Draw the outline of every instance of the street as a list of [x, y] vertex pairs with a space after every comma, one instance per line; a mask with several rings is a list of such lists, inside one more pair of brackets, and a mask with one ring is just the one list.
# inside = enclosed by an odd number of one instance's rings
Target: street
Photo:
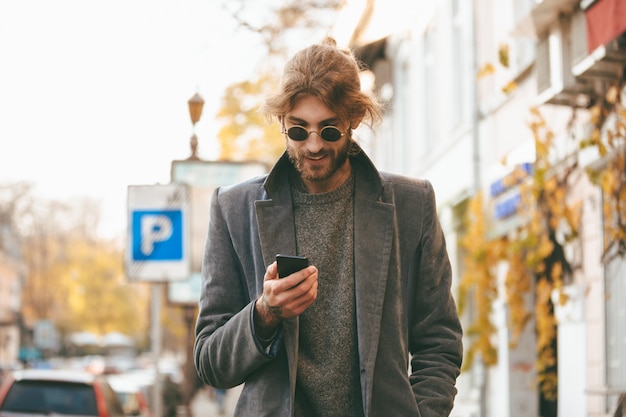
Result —
[[239, 386], [226, 391], [225, 396], [224, 411], [221, 415], [211, 387], [207, 387], [196, 395], [192, 401], [191, 407], [193, 415], [193, 417], [221, 417], [225, 416], [230, 417], [234, 416], [235, 406], [240, 393], [243, 386]]

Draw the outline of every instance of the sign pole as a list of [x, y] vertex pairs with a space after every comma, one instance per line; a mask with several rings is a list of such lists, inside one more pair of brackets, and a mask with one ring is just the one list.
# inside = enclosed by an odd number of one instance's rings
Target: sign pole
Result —
[[161, 297], [163, 284], [159, 282], [155, 282], [151, 284], [151, 315], [152, 319], [151, 326], [151, 344], [154, 363], [154, 369], [155, 375], [153, 387], [153, 396], [152, 401], [153, 415], [156, 417], [162, 416], [162, 387], [159, 369], [159, 362], [161, 350]]
[[184, 184], [169, 184], [165, 185], [128, 186], [128, 246], [126, 256], [126, 275], [130, 281], [151, 281], [151, 346], [154, 365], [154, 374], [151, 403], [154, 417], [163, 417], [163, 381], [159, 367], [162, 339], [161, 306], [165, 282], [186, 279], [190, 273], [188, 239], [189, 213], [189, 199], [188, 186]]

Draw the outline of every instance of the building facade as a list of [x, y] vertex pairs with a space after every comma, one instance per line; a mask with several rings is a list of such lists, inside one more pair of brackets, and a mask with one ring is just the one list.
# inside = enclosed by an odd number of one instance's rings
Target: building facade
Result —
[[7, 228], [0, 224], [0, 371], [14, 368], [18, 363], [21, 335], [21, 293], [23, 273], [23, 269], [19, 261], [18, 254], [11, 248], [15, 248], [15, 241], [11, 239]]
[[[408, 18], [406, 9], [397, 9], [397, 17], [374, 37], [361, 29], [353, 38], [352, 47], [368, 67], [372, 85], [387, 106], [382, 124], [374, 132], [360, 134], [363, 144], [381, 169], [429, 179], [434, 185], [456, 277], [463, 275], [463, 252], [459, 240], [464, 232], [463, 218], [469, 199], [482, 190], [491, 214], [490, 234], [494, 236], [510, 233], [518, 222], [515, 210], [519, 197], [514, 189], [496, 187], [519, 166], [531, 169], [536, 157], [535, 140], [528, 126], [532, 109], [538, 109], [555, 137], [556, 165], [565, 160], [578, 159], [567, 199], [582, 203], [580, 237], [564, 248], [574, 270], [565, 282], [566, 304], [554, 303], [558, 324], [556, 341], [557, 401], [547, 401], [539, 392], [536, 382], [536, 340], [533, 322], [529, 323], [514, 348], [510, 347], [513, 336], [508, 324], [509, 310], [504, 293], [494, 302], [492, 322], [496, 325], [497, 366], [484, 367], [479, 360], [458, 379], [459, 392], [452, 415], [457, 417], [614, 416], [626, 389], [626, 261], [623, 257], [603, 258], [603, 194], [597, 186], [591, 184], [585, 170], [603, 162], [603, 158], [589, 150], [580, 151], [578, 143], [590, 134], [591, 106], [601, 100], [610, 86], [623, 82], [626, 59], [626, 0], [473, 0], [440, 0], [420, 5]], [[367, 2], [374, 15], [368, 17], [370, 24], [376, 23], [376, 14], [393, 5], [383, 1]], [[505, 262], [493, 267], [502, 282], [509, 265]], [[465, 325], [472, 321], [471, 313], [463, 317]]]

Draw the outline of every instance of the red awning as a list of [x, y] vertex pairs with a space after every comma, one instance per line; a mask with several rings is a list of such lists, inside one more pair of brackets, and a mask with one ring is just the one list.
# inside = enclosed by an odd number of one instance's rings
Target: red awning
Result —
[[626, 0], [597, 0], [590, 8], [585, 11], [587, 31], [587, 38], [588, 52], [590, 53], [600, 46], [605, 45], [626, 31]]

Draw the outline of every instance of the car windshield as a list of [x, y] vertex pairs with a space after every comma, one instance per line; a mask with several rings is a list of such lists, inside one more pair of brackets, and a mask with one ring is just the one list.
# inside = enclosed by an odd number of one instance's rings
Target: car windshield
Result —
[[17, 381], [11, 388], [0, 410], [10, 412], [37, 413], [45, 414], [54, 413], [70, 415], [93, 416], [98, 415], [94, 391], [91, 386], [83, 384], [49, 381]]

